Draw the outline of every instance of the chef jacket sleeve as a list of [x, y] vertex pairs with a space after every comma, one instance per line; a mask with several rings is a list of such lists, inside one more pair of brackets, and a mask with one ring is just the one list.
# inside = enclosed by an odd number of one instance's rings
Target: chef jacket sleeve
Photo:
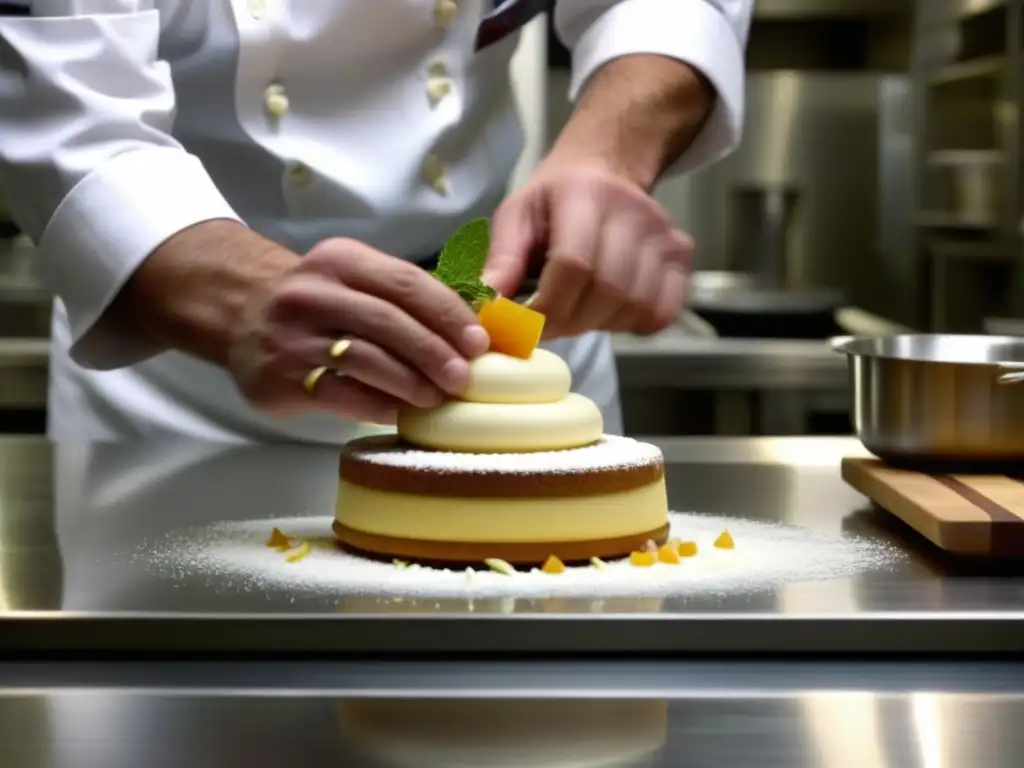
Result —
[[556, 30], [563, 43], [573, 52], [570, 98], [575, 101], [589, 79], [601, 66], [618, 57], [639, 53], [657, 54], [681, 60], [703, 73], [717, 91], [716, 104], [701, 133], [669, 172], [689, 171], [719, 159], [733, 151], [741, 139], [744, 107], [744, 64], [746, 43], [755, 0], [556, 0], [554, 21]]
[[138, 333], [99, 320], [127, 279], [155, 248], [176, 233], [201, 221], [238, 218], [196, 157], [188, 153], [169, 135], [176, 110], [170, 67], [157, 56], [161, 17], [154, 0], [33, 0], [33, 17], [0, 15], [0, 175], [15, 219], [38, 246], [39, 271], [47, 287], [63, 301], [70, 321], [73, 359], [86, 367], [111, 369], [137, 362], [159, 352]]

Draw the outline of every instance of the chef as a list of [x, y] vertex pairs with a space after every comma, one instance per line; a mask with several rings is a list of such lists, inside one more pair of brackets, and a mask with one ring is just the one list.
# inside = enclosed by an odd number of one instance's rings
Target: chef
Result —
[[[484, 279], [504, 295], [516, 295], [532, 255], [545, 259], [534, 306], [547, 315], [547, 347], [569, 360], [577, 390], [599, 403], [609, 432], [622, 430], [609, 330], [648, 334], [671, 324], [682, 305], [692, 243], [653, 200], [650, 192], [663, 174], [689, 171], [726, 155], [740, 140], [743, 108], [743, 58], [754, 0], [22, 0], [0, 5], [0, 174], [17, 221], [37, 245], [40, 274], [55, 294], [49, 400], [50, 436], [94, 440], [170, 436], [232, 441], [342, 441], [358, 433], [360, 423], [391, 423], [400, 404], [431, 405], [466, 385], [469, 360], [486, 349], [489, 340], [468, 306], [423, 269], [458, 226], [475, 217], [492, 216], [492, 244]], [[509, 72], [521, 26], [547, 9], [572, 56], [573, 115], [529, 183], [506, 198], [506, 186], [523, 145]]]

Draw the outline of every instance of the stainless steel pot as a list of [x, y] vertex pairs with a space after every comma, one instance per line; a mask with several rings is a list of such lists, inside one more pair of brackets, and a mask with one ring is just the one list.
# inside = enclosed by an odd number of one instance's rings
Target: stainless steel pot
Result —
[[830, 342], [833, 349], [848, 356], [853, 402], [853, 427], [866, 448], [886, 461], [999, 461], [1024, 460], [1024, 386], [1006, 386], [1024, 380], [1024, 337], [923, 334], [905, 334], [879, 337], [837, 337]]

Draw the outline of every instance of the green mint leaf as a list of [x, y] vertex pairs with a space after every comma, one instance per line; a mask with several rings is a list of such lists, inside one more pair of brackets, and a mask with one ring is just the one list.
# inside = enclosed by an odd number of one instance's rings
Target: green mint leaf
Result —
[[449, 286], [474, 284], [483, 285], [480, 280], [490, 247], [490, 228], [488, 219], [480, 218], [469, 222], [460, 228], [447, 242], [441, 252], [435, 276]]
[[473, 303], [495, 298], [497, 295], [496, 291], [478, 280], [474, 281], [460, 281], [453, 283], [446, 283], [449, 287], [457, 292], [468, 303]]

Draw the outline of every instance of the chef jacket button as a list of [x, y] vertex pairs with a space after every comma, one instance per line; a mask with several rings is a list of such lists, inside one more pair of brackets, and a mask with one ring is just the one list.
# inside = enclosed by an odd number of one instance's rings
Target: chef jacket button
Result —
[[312, 180], [312, 171], [308, 166], [301, 162], [295, 162], [288, 167], [287, 176], [288, 180], [291, 185], [299, 188], [308, 186]]
[[267, 111], [273, 118], [280, 118], [285, 116], [289, 109], [289, 101], [287, 93], [283, 85], [279, 84], [273, 84], [268, 86], [264, 93], [264, 103]]
[[436, 106], [451, 90], [453, 86], [453, 82], [443, 61], [439, 59], [432, 62], [428, 65], [428, 74], [426, 90], [431, 106]]
[[426, 89], [431, 106], [435, 106], [451, 91], [452, 83], [450, 79], [446, 78], [432, 78], [428, 78]]
[[425, 182], [431, 186], [440, 194], [447, 195], [449, 190], [448, 186], [447, 179], [443, 165], [438, 157], [433, 154], [431, 154], [426, 157], [422, 167], [422, 176]]
[[250, 14], [254, 19], [259, 20], [264, 17], [267, 9], [266, 0], [248, 0], [248, 7]]
[[435, 0], [435, 20], [438, 25], [444, 27], [448, 27], [456, 15], [458, 8], [456, 0]]

